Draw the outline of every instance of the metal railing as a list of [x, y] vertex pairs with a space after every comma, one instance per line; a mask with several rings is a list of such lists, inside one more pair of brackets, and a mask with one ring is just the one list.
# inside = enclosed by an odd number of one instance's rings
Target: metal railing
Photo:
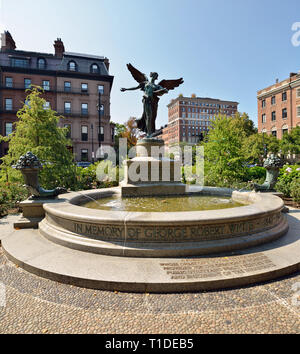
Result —
[[45, 93], [48, 92], [66, 93], [73, 94], [78, 94], [89, 95], [89, 91], [87, 90], [83, 90], [80, 88], [68, 88], [59, 86], [51, 85], [43, 86], [43, 84], [37, 84], [33, 83], [27, 87], [25, 84], [15, 83], [4, 84], [0, 83], [0, 89], [17, 90], [24, 90], [24, 91], [32, 86], [39, 86], [43, 89]]
[[65, 110], [63, 111], [57, 111], [58, 115], [61, 115], [67, 117], [85, 117], [85, 118], [89, 117], [89, 113], [88, 110], [82, 110], [78, 111], [70, 110]]

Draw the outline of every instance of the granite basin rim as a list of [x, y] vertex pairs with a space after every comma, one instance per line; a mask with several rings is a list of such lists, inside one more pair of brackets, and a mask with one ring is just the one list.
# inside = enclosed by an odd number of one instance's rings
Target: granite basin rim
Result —
[[[251, 192], [240, 192], [232, 191], [233, 199], [239, 193], [243, 193], [245, 197], [252, 199], [253, 203], [248, 205], [225, 209], [201, 211], [165, 212], [139, 212], [113, 211], [90, 209], [77, 204], [90, 200], [83, 195], [99, 198], [100, 197], [106, 197], [112, 195], [120, 195], [120, 187], [109, 188], [96, 190], [88, 190], [80, 193], [74, 192], [69, 193], [58, 196], [59, 203], [47, 203], [43, 205], [45, 212], [61, 218], [69, 218], [80, 221], [100, 223], [111, 222], [123, 224], [124, 222], [141, 223], [150, 224], [154, 223], [165, 224], [178, 224], [195, 222], [210, 223], [213, 221], [214, 223], [238, 220], [241, 219], [253, 219], [257, 216], [265, 215], [275, 213], [282, 210], [284, 203], [281, 199], [275, 196]], [[206, 194], [211, 192], [214, 196], [223, 196], [217, 192], [209, 187], [204, 187], [200, 193]], [[190, 192], [197, 195], [200, 192]], [[225, 194], [228, 196], [228, 189]]]

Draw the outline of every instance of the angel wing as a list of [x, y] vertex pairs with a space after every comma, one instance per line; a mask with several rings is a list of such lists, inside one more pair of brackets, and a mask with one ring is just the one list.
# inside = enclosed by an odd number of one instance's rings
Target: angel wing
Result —
[[169, 90], [172, 90], [180, 85], [184, 82], [183, 79], [184, 78], [179, 78], [181, 79], [171, 80], [163, 80], [159, 82], [159, 85]]
[[142, 73], [134, 67], [129, 63], [127, 66], [128, 69], [131, 73], [133, 77], [138, 83], [142, 83], [143, 82], [148, 81], [148, 80], [147, 76], [143, 73]]

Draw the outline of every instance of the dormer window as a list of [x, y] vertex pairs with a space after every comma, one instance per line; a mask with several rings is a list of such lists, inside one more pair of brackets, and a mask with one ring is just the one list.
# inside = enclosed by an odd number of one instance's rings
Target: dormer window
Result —
[[45, 69], [46, 67], [46, 60], [43, 58], [38, 58], [37, 63], [38, 70], [39, 69]]
[[77, 71], [77, 66], [75, 61], [70, 61], [68, 64], [68, 70], [71, 71]]
[[92, 64], [91, 67], [91, 73], [100, 73], [99, 66], [96, 64]]

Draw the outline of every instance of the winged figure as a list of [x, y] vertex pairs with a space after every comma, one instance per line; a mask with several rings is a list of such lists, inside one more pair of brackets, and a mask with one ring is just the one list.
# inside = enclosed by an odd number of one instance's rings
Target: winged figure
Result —
[[141, 118], [137, 120], [137, 127], [141, 130], [147, 133], [147, 137], [151, 137], [155, 131], [155, 122], [157, 115], [157, 111], [158, 107], [159, 97], [167, 93], [180, 85], [184, 82], [182, 78], [174, 80], [163, 80], [156, 84], [155, 82], [158, 78], [158, 73], [154, 72], [150, 72], [150, 81], [146, 75], [142, 73], [130, 64], [127, 64], [127, 68], [131, 73], [133, 77], [138, 83], [138, 87], [126, 88], [121, 88], [122, 92], [129, 90], [136, 90], [140, 89], [144, 92], [143, 99], [143, 114]]

